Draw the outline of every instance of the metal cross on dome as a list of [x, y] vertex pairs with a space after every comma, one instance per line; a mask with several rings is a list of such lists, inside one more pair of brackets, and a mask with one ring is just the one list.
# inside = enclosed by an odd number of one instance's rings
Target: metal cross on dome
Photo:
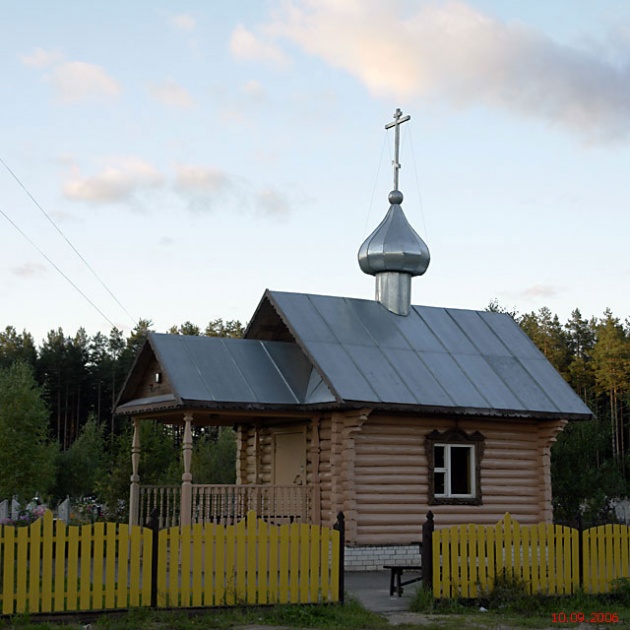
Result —
[[399, 178], [399, 171], [401, 167], [399, 160], [400, 137], [400, 133], [399, 129], [401, 124], [411, 119], [410, 115], [403, 116], [400, 108], [397, 108], [394, 114], [394, 121], [385, 125], [385, 129], [389, 129], [395, 126], [395, 148], [394, 159], [392, 163], [394, 167], [394, 190], [398, 190]]

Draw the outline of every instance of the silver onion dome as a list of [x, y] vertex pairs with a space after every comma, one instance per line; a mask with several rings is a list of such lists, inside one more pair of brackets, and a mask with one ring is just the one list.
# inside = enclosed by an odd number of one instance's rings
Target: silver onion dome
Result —
[[393, 115], [394, 121], [385, 125], [385, 129], [395, 129], [395, 143], [393, 164], [394, 178], [394, 189], [389, 195], [390, 208], [382, 222], [359, 248], [358, 257], [360, 268], [365, 273], [376, 277], [376, 300], [392, 313], [405, 316], [409, 314], [411, 301], [411, 277], [424, 274], [431, 260], [428, 247], [407, 221], [401, 206], [403, 195], [399, 189], [399, 173], [401, 166], [399, 158], [400, 144], [400, 125], [411, 119], [409, 115], [404, 115], [398, 107]]
[[418, 276], [424, 274], [429, 265], [430, 255], [426, 244], [410, 225], [401, 207], [403, 195], [400, 191], [392, 191], [389, 195], [390, 208], [382, 222], [362, 244], [358, 253], [359, 266], [365, 274], [374, 275], [385, 271], [406, 273], [412, 276]]
[[358, 259], [361, 270], [367, 274], [376, 276], [376, 299], [392, 312], [401, 315], [408, 315], [411, 297], [411, 278], [426, 273], [430, 260], [430, 253], [426, 244], [410, 225], [402, 209], [403, 194], [398, 189], [389, 193], [390, 208], [382, 222], [362, 244], [358, 253]]

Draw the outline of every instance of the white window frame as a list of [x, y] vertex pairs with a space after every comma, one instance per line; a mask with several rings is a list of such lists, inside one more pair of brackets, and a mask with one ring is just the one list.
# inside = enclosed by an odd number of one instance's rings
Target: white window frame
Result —
[[[434, 481], [436, 473], [444, 473], [444, 493], [438, 493], [434, 491], [434, 497], [440, 499], [472, 499], [477, 496], [476, 479], [476, 449], [474, 444], [451, 443], [437, 442], [433, 444], [434, 452], [436, 447], [444, 447], [444, 467], [433, 466]], [[452, 493], [451, 488], [451, 475], [452, 471], [451, 458], [451, 448], [465, 448], [470, 450], [468, 477], [469, 475], [471, 493], [461, 494]]]

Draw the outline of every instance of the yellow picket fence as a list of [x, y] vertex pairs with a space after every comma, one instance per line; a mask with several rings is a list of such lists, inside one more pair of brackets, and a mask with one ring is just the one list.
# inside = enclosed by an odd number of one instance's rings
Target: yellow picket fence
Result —
[[151, 591], [151, 549], [153, 532], [148, 529], [111, 523], [67, 527], [62, 521], [53, 521], [52, 512], [46, 512], [42, 518], [27, 527], [0, 526], [0, 598], [2, 614], [111, 609], [150, 605]]
[[608, 592], [614, 578], [629, 577], [630, 527], [619, 525], [606, 525], [583, 531], [564, 526], [543, 523], [523, 527], [508, 514], [493, 527], [470, 524], [434, 530], [432, 538], [433, 592], [436, 598], [475, 598], [491, 591], [497, 576], [514, 576], [523, 582], [531, 594], [567, 595], [573, 593], [580, 587], [590, 593]]
[[277, 526], [267, 524], [251, 510], [245, 519], [233, 526], [195, 524], [190, 527], [173, 527], [159, 532], [159, 558], [164, 564], [158, 572], [157, 606], [179, 607], [216, 606], [243, 604], [306, 603], [334, 602], [339, 600], [340, 560], [340, 534], [335, 529], [300, 523]]
[[582, 541], [583, 571], [583, 587], [586, 592], [593, 593], [609, 593], [613, 579], [630, 577], [630, 527], [624, 525], [610, 524], [589, 529], [584, 531]]
[[330, 528], [296, 523], [279, 526], [270, 526], [251, 512], [237, 525], [225, 526], [212, 524], [170, 528], [160, 531], [155, 538], [151, 529], [110, 523], [66, 527], [62, 522], [54, 521], [50, 513], [28, 527], [0, 526], [0, 611], [4, 614], [116, 609], [152, 605], [163, 607], [220, 606], [242, 604], [301, 603], [332, 602], [339, 600], [340, 564], [340, 532]]

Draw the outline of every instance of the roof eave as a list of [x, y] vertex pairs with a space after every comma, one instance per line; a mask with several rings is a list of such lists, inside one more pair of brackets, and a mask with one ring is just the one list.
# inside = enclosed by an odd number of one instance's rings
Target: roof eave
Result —
[[188, 400], [178, 401], [174, 400], [169, 402], [133, 404], [131, 400], [120, 408], [116, 408], [115, 413], [121, 416], [143, 415], [167, 411], [202, 410], [251, 412], [282, 412], [309, 413], [321, 411], [338, 411], [365, 408], [369, 408], [376, 412], [391, 412], [422, 415], [459, 416], [532, 420], [588, 420], [593, 418], [592, 414], [518, 410], [462, 407], [449, 407], [393, 404], [375, 404], [362, 401], [351, 401], [308, 404], [258, 403], [227, 402]]
[[417, 405], [390, 403], [367, 403], [363, 401], [345, 401], [341, 407], [354, 409], [361, 408], [370, 408], [377, 412], [392, 412], [408, 414], [463, 416], [497, 418], [521, 419], [554, 420], [562, 419], [569, 420], [589, 420], [593, 418], [593, 414], [540, 411], [467, 407], [449, 407], [430, 405]]

